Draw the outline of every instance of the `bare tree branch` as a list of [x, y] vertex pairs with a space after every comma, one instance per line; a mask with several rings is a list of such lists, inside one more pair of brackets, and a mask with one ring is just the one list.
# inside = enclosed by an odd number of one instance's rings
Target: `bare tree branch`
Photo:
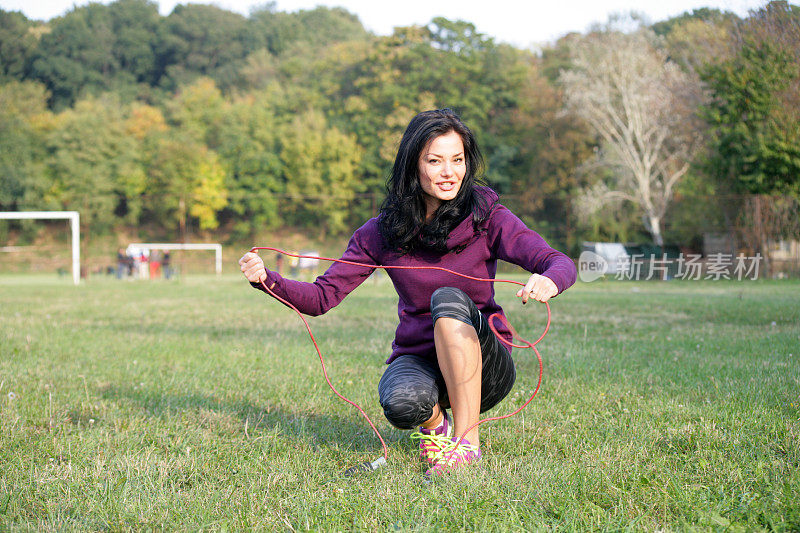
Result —
[[[693, 116], [698, 102], [686, 100], [702, 94], [699, 81], [695, 75], [682, 72], [655, 44], [655, 37], [649, 30], [641, 29], [633, 33], [627, 34], [611, 30], [593, 33], [572, 46], [572, 69], [561, 74], [561, 81], [564, 85], [567, 110], [582, 118], [595, 130], [604, 143], [598, 162], [616, 171], [612, 181], [583, 192], [594, 196], [594, 204], [623, 199], [634, 203], [642, 209], [647, 226], [657, 245], [663, 245], [662, 227], [664, 215], [672, 198], [674, 187], [687, 172], [698, 145]], [[590, 203], [584, 198], [580, 201], [587, 207]]]

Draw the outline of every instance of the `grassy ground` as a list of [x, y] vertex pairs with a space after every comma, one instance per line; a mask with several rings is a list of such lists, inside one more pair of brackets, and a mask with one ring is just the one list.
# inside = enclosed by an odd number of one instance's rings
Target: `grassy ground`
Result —
[[[3, 276], [0, 287], [0, 530], [85, 530], [104, 529], [461, 530], [625, 529], [642, 530], [800, 530], [800, 282], [598, 282], [577, 287], [553, 301], [553, 328], [540, 346], [546, 364], [542, 392], [520, 416], [494, 424], [482, 433], [485, 460], [477, 468], [428, 485], [406, 432], [392, 429], [380, 414], [375, 391], [396, 322], [395, 296], [387, 281], [368, 282], [326, 316], [311, 320], [335, 383], [369, 412], [390, 444], [389, 466], [369, 476], [347, 480], [338, 475], [344, 468], [377, 457], [381, 448], [360, 415], [334, 397], [323, 381], [316, 356], [297, 317], [234, 277], [185, 278], [179, 283], [96, 280], [75, 289], [64, 279]], [[509, 287], [498, 287], [499, 298], [521, 335], [535, 338], [542, 327], [543, 307], [519, 306]], [[535, 358], [516, 351], [519, 378], [513, 394], [490, 414], [506, 413], [522, 403], [537, 381]]]

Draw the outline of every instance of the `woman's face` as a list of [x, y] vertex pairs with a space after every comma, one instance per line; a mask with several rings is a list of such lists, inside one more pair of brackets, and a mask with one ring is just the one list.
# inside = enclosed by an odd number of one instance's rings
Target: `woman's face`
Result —
[[449, 201], [456, 197], [460, 189], [462, 181], [466, 173], [466, 158], [461, 137], [456, 131], [450, 131], [449, 133], [436, 137], [429, 142], [422, 151], [418, 164], [420, 184], [424, 193], [427, 210], [427, 217], [430, 218], [443, 201]]

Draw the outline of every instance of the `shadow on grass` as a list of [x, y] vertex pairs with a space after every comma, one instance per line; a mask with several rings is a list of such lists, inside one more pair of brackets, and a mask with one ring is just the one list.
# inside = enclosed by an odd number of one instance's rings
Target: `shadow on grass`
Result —
[[[163, 394], [129, 385], [112, 384], [105, 387], [99, 392], [105, 400], [134, 402], [149, 417], [165, 420], [177, 414], [186, 415], [196, 421], [197, 425], [225, 435], [253, 439], [277, 432], [293, 443], [299, 440], [313, 448], [324, 447], [356, 452], [371, 452], [381, 445], [362, 415], [349, 405], [343, 404], [343, 410], [353, 411], [350, 416], [344, 417], [308, 412], [288, 410], [283, 407], [257, 405], [244, 400], [226, 401], [211, 395], [197, 393], [175, 394]], [[379, 428], [387, 444], [404, 438], [406, 434], [392, 428]], [[374, 424], [381, 425], [382, 420], [377, 420], [372, 416]]]

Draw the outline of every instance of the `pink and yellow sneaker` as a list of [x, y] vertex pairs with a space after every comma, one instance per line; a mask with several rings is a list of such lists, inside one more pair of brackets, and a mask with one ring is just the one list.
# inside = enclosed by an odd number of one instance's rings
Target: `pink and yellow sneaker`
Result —
[[460, 467], [478, 461], [481, 457], [481, 451], [479, 446], [473, 445], [463, 438], [457, 446], [458, 437], [453, 437], [447, 446], [443, 447], [440, 451], [433, 459], [433, 465], [425, 473], [426, 477], [448, 474]]
[[411, 434], [411, 439], [419, 439], [420, 458], [429, 464], [434, 465], [434, 459], [441, 451], [444, 448], [453, 444], [451, 439], [453, 431], [452, 422], [446, 411], [443, 411], [444, 415], [440, 425], [432, 429], [426, 429], [420, 426], [419, 430]]

